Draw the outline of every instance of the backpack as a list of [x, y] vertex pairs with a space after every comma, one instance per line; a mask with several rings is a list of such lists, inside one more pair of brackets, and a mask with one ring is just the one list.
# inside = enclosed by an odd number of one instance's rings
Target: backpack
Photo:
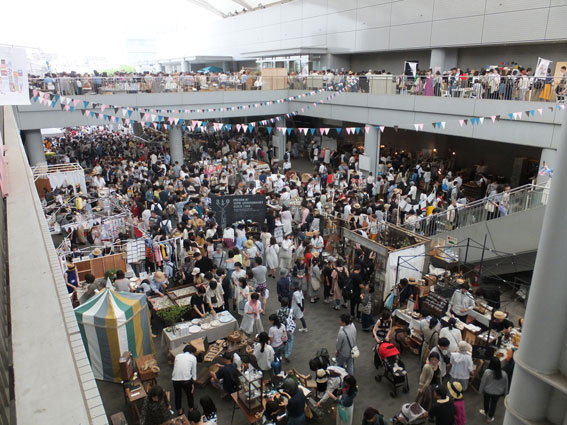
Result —
[[353, 289], [352, 280], [349, 276], [349, 278], [347, 278], [344, 286], [342, 289], [342, 296], [344, 300], [345, 301], [350, 300], [353, 296]]
[[343, 270], [339, 272], [338, 273], [338, 284], [340, 289], [343, 289], [349, 279], [349, 278], [346, 273], [344, 267]]

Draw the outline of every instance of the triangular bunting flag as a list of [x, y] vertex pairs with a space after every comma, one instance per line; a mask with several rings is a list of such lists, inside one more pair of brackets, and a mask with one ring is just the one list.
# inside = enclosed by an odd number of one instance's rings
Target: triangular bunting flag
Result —
[[459, 120], [460, 127], [462, 127], [464, 123], [464, 120]]

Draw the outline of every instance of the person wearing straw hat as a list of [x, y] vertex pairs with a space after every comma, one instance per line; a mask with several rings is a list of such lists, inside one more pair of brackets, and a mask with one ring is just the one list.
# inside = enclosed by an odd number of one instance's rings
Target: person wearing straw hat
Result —
[[459, 382], [455, 382], [449, 381], [447, 384], [447, 389], [453, 401], [454, 411], [454, 425], [466, 425], [466, 417], [465, 406], [463, 396], [463, 390], [461, 385]]
[[75, 264], [71, 263], [67, 263], [67, 269], [64, 274], [64, 277], [68, 292], [70, 294], [76, 293], [79, 285], [79, 279]]
[[150, 286], [153, 292], [161, 296], [165, 296], [164, 291], [165, 293], [165, 289], [167, 286], [167, 278], [163, 272], [161, 271], [156, 271], [153, 275], [150, 281]]
[[507, 314], [501, 311], [496, 311], [493, 315], [493, 319], [490, 324], [490, 328], [500, 333], [505, 333], [509, 334], [513, 326], [513, 323], [507, 319]]
[[467, 390], [470, 377], [474, 369], [472, 357], [472, 346], [465, 341], [460, 341], [458, 344], [458, 351], [451, 353], [451, 364], [452, 366], [449, 373], [452, 381], [456, 383], [459, 383], [463, 392]]
[[89, 258], [94, 259], [94, 258], [98, 258], [102, 256], [102, 250], [99, 248], [95, 248], [91, 253], [89, 256]]

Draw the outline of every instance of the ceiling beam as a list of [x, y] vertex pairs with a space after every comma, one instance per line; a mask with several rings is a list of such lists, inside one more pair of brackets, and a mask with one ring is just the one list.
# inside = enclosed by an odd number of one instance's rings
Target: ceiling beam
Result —
[[245, 9], [250, 10], [254, 9], [254, 6], [250, 5], [247, 1], [243, 0], [232, 0], [233, 2], [238, 4], [244, 7]]
[[189, 2], [208, 10], [213, 13], [224, 18], [228, 16], [220, 10], [211, 5], [208, 1], [204, 0], [186, 0], [189, 1]]

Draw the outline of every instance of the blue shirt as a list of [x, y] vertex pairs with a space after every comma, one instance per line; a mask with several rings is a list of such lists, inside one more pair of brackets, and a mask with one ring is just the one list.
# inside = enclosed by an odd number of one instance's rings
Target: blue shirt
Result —
[[150, 281], [150, 288], [151, 288], [153, 292], [157, 293], [158, 292], [163, 293], [163, 289], [165, 282], [156, 282], [152, 277]]

